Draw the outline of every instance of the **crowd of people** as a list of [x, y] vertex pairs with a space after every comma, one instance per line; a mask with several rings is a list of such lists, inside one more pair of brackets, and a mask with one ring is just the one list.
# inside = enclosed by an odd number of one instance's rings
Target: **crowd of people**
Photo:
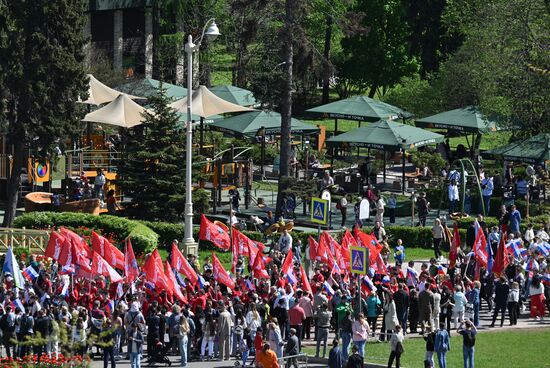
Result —
[[[398, 367], [404, 350], [404, 335], [419, 333], [426, 339], [425, 367], [433, 367], [435, 355], [440, 368], [446, 367], [445, 352], [450, 349], [450, 333], [456, 331], [464, 336], [464, 359], [473, 366], [476, 328], [480, 326], [479, 312], [482, 306], [493, 312], [492, 328], [500, 314], [500, 327], [504, 324], [507, 309], [511, 326], [517, 324], [520, 311], [529, 306], [532, 318], [543, 319], [550, 300], [548, 253], [540, 244], [548, 244], [548, 235], [542, 228], [531, 237], [532, 228], [526, 233], [532, 242], [523, 248], [520, 242], [513, 243], [515, 234], [511, 231], [507, 253], [508, 265], [498, 276], [479, 265], [472, 254], [460, 251], [453, 266], [445, 269], [435, 257], [418, 267], [413, 260], [406, 263], [405, 250], [401, 241], [394, 252], [394, 265], [389, 255], [381, 256], [383, 264], [360, 279], [361, 288], [357, 289], [357, 277], [317, 259], [307, 245], [305, 250], [286, 230], [270, 252], [266, 278], [256, 278], [244, 271], [247, 263], [241, 255], [237, 263], [234, 288], [230, 288], [219, 282], [212, 259], [200, 265], [197, 257], [189, 255], [187, 260], [199, 279], [191, 283], [187, 277], [178, 274], [183, 299], [152, 285], [144, 274], [131, 283], [110, 283], [108, 277], [98, 276], [88, 279], [74, 277], [70, 284], [63, 266], [46, 258], [31, 257], [20, 265], [26, 280], [24, 288], [17, 287], [13, 275], [5, 273], [0, 292], [1, 306], [0, 328], [6, 357], [23, 357], [31, 353], [51, 357], [60, 354], [103, 355], [105, 366], [115, 366], [117, 359], [130, 359], [132, 368], [139, 367], [145, 345], [149, 361], [164, 362], [168, 354], [178, 354], [183, 368], [190, 359], [205, 360], [238, 358], [245, 367], [249, 356], [255, 356], [252, 364], [265, 368], [279, 367], [282, 357], [287, 365], [296, 365], [305, 340], [315, 344], [315, 356], [328, 357], [330, 368], [361, 367], [368, 354], [366, 341], [389, 341], [389, 367], [395, 362]], [[288, 254], [292, 255], [292, 275], [282, 270]], [[301, 266], [303, 257], [306, 262], [306, 270]], [[494, 239], [488, 234], [490, 248]], [[329, 341], [331, 331], [336, 338]]]

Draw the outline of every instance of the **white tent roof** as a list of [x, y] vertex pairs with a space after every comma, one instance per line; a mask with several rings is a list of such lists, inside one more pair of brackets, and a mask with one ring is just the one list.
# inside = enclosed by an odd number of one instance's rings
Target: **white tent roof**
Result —
[[84, 118], [83, 121], [100, 123], [128, 128], [141, 124], [144, 120], [143, 114], [150, 111], [131, 100], [129, 96], [124, 94], [119, 94], [112, 102], [105, 106], [87, 114]]
[[[204, 86], [200, 85], [198, 89], [193, 91], [192, 98], [192, 114], [205, 118], [213, 115], [234, 112], [254, 111], [254, 109], [234, 104], [218, 97]], [[187, 96], [170, 104], [170, 107], [182, 113], [187, 113]]]
[[[92, 75], [88, 73], [89, 81], [89, 95], [87, 100], [83, 101], [79, 100], [78, 102], [81, 103], [99, 106], [99, 105], [110, 102], [119, 96], [122, 92], [116, 90], [109, 87], [98, 80]], [[127, 95], [132, 99], [144, 99], [141, 97]]]

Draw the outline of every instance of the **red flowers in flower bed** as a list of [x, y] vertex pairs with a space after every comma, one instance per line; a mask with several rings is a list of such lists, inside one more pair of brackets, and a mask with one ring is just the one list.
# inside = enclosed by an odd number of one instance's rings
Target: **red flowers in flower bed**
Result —
[[77, 355], [69, 357], [60, 354], [56, 360], [55, 356], [49, 357], [46, 353], [40, 357], [40, 360], [36, 354], [34, 355], [28, 355], [21, 358], [0, 358], [0, 368], [29, 368], [33, 367], [44, 368], [55, 368], [59, 367], [84, 368], [89, 367], [90, 363], [89, 357], [82, 357], [81, 355]]

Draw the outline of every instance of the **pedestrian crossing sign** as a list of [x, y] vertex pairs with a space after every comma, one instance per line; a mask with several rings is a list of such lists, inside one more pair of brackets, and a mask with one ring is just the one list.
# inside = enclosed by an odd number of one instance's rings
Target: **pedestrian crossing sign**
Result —
[[311, 222], [326, 225], [328, 221], [328, 201], [324, 199], [318, 198], [312, 198], [311, 209]]
[[360, 274], [367, 274], [367, 268], [368, 264], [367, 257], [367, 248], [363, 247], [355, 246], [350, 246], [351, 260], [350, 264], [351, 270], [350, 268], [351, 273]]

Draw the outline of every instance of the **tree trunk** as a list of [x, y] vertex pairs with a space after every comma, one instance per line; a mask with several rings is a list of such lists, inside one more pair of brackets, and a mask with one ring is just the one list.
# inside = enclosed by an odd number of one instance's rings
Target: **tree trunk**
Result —
[[21, 181], [21, 175], [22, 169], [25, 159], [25, 147], [24, 143], [15, 139], [14, 148], [12, 170], [8, 183], [7, 203], [3, 223], [3, 227], [12, 227], [16, 214], [17, 204]]
[[322, 104], [327, 104], [329, 101], [330, 79], [331, 74], [330, 61], [330, 53], [331, 45], [332, 31], [333, 19], [331, 15], [328, 15], [326, 19], [325, 39], [324, 46], [324, 62], [323, 71], [322, 100]]
[[239, 34], [237, 50], [235, 66], [235, 78], [234, 85], [242, 88], [246, 88], [246, 80], [245, 61], [244, 61], [247, 50], [247, 45], [244, 39], [243, 31], [244, 27], [244, 10], [241, 19], [241, 25], [240, 27], [241, 31]]
[[283, 193], [286, 185], [282, 179], [289, 176], [290, 168], [291, 129], [292, 99], [293, 63], [293, 0], [285, 0], [285, 25], [283, 47], [285, 75], [284, 85], [281, 104], [281, 137], [280, 166], [276, 212], [277, 217], [281, 214], [281, 208], [283, 201]]
[[377, 91], [378, 87], [379, 86], [375, 84], [370, 88], [368, 97], [370, 98], [374, 98], [375, 95]]

